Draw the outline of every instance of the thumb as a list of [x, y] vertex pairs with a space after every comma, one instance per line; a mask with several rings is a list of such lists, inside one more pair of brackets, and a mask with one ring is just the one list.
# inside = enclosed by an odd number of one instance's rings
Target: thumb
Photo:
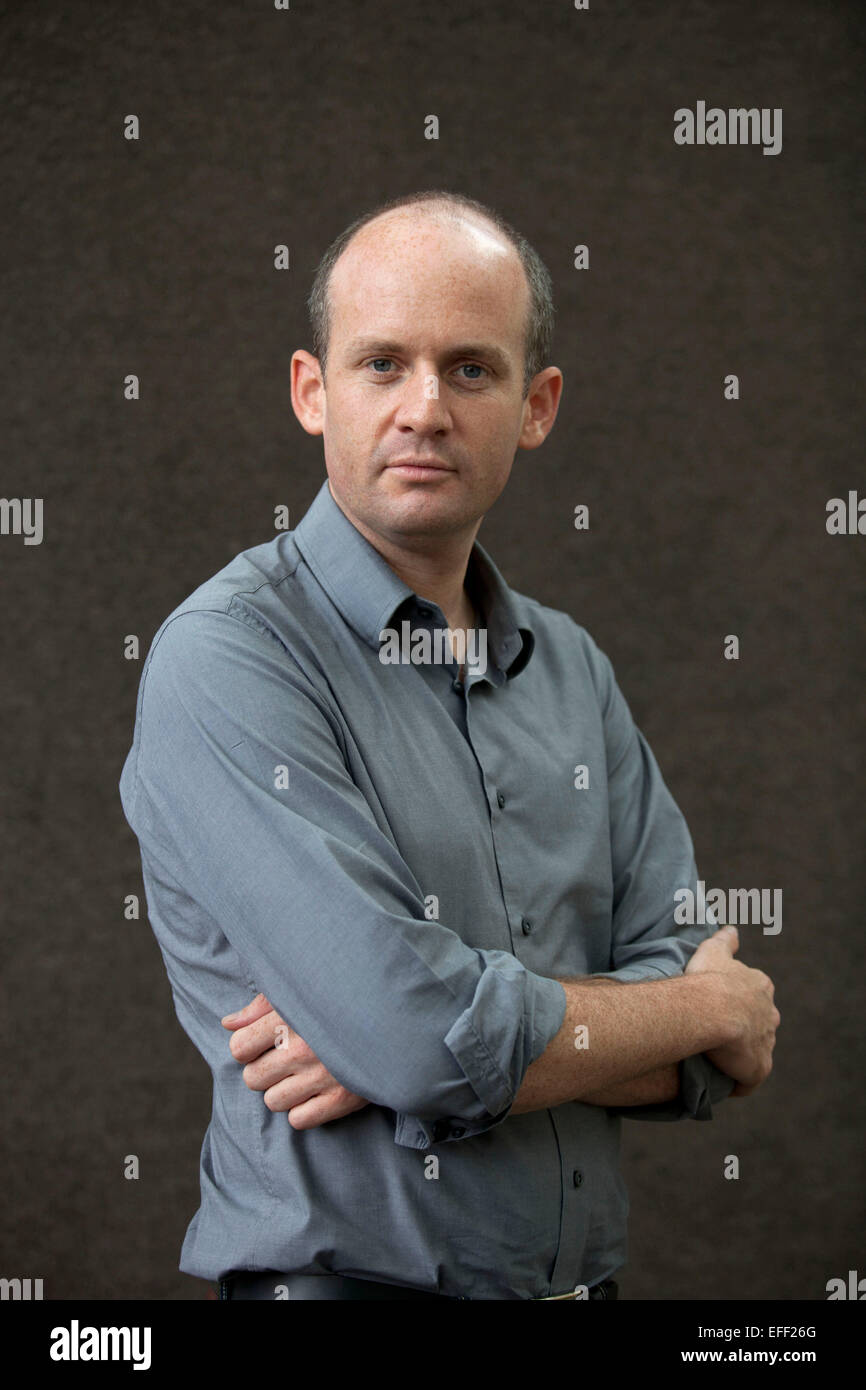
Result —
[[728, 924], [723, 926], [715, 933], [715, 937], [724, 943], [729, 945], [732, 954], [738, 950], [739, 946], [739, 935], [736, 925]]
[[226, 1015], [220, 1020], [223, 1026], [229, 1029], [247, 1026], [273, 1010], [264, 993], [259, 993], [251, 1002], [238, 1011]]

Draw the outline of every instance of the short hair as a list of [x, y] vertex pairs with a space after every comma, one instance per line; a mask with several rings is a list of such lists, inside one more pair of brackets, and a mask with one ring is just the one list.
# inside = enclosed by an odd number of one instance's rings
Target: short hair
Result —
[[353, 221], [329, 246], [319, 262], [307, 303], [313, 339], [313, 354], [318, 358], [323, 375], [326, 367], [331, 327], [330, 282], [335, 264], [360, 229], [384, 213], [400, 208], [429, 204], [432, 208], [457, 216], [463, 211], [473, 212], [491, 223], [516, 250], [524, 270], [530, 294], [529, 312], [524, 345], [524, 372], [523, 395], [526, 399], [532, 379], [551, 361], [554, 315], [552, 279], [546, 265], [531, 244], [493, 209], [470, 197], [443, 189], [431, 189], [400, 197], [381, 204]]

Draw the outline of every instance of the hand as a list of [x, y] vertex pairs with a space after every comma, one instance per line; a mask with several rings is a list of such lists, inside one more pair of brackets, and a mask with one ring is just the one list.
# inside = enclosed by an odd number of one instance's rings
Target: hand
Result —
[[234, 1031], [229, 1046], [234, 1059], [246, 1063], [242, 1078], [250, 1090], [263, 1091], [265, 1105], [273, 1112], [287, 1112], [288, 1120], [295, 1130], [311, 1129], [359, 1110], [371, 1102], [350, 1092], [338, 1083], [303, 1040], [273, 1009], [264, 995], [260, 993], [251, 1003], [236, 1013], [227, 1015], [221, 1021], [224, 1027]]
[[717, 974], [726, 994], [727, 1007], [737, 1023], [737, 1036], [735, 1041], [705, 1053], [716, 1066], [737, 1081], [731, 1096], [740, 1097], [748, 1095], [764, 1081], [772, 1069], [772, 1056], [781, 1015], [774, 1004], [774, 984], [764, 972], [748, 967], [732, 958], [739, 946], [739, 936], [736, 928], [728, 924], [700, 944], [688, 962], [684, 974], [706, 972]]

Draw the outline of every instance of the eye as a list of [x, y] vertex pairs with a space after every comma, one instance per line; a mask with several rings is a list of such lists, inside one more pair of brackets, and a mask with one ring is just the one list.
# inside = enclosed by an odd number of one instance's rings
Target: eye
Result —
[[381, 367], [378, 374], [387, 373], [393, 365], [393, 359], [382, 357], [371, 359], [366, 365], [376, 368], [376, 364], [388, 364]]
[[[481, 373], [487, 371], [487, 369], [476, 363], [466, 363], [461, 366], [460, 371], [465, 369], [471, 372], [477, 372]], [[465, 379], [476, 381], [482, 378], [479, 376], [472, 376]]]

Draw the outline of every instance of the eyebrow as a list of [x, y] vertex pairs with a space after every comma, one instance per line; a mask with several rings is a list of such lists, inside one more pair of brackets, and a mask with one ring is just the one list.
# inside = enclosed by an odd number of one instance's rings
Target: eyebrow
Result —
[[[479, 343], [464, 343], [456, 346], [448, 351], [447, 358], [454, 359], [466, 357], [481, 358], [489, 362], [505, 376], [511, 372], [511, 361], [504, 352], [493, 344]], [[368, 336], [351, 339], [346, 348], [346, 355], [351, 356], [360, 351], [376, 351], [383, 355], [393, 353], [400, 355], [405, 352], [405, 348], [395, 341]]]

